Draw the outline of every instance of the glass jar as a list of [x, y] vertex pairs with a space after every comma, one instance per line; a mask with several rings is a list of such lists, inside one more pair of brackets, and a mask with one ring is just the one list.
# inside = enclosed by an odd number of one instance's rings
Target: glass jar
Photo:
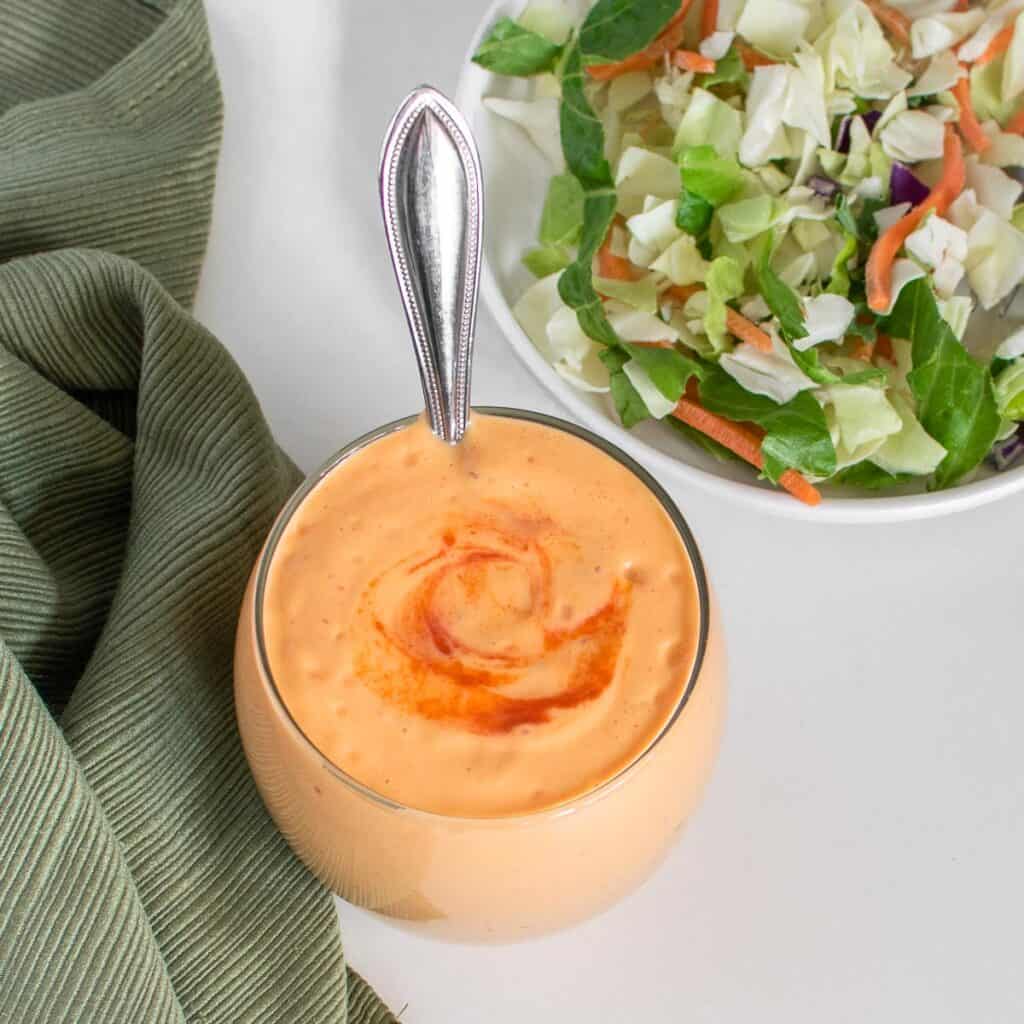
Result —
[[640, 884], [654, 869], [697, 806], [717, 753], [724, 709], [725, 661], [720, 626], [696, 543], [682, 515], [669, 496], [642, 467], [609, 442], [573, 424], [537, 413], [490, 407], [481, 413], [523, 419], [571, 434], [602, 450], [636, 475], [657, 498], [675, 526], [691, 561], [699, 599], [699, 636], [692, 670], [672, 715], [653, 741], [623, 770], [594, 789], [554, 808], [515, 817], [455, 818], [405, 806], [373, 791], [334, 765], [307, 739], [286, 708], [270, 671], [263, 633], [262, 604], [277, 544], [295, 511], [326, 476], [357, 452], [413, 422], [413, 416], [384, 426], [350, 444], [300, 486], [278, 517], [252, 575], [238, 624], [235, 666], [236, 709], [242, 741], [260, 793], [278, 827], [299, 856], [318, 877], [345, 899], [420, 931], [455, 940], [508, 941], [565, 927], [604, 909]]

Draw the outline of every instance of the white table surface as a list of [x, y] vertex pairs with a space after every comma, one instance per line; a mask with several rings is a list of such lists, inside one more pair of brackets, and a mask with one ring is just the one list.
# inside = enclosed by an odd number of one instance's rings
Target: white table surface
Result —
[[[675, 495], [698, 536], [722, 605], [731, 653], [730, 708], [722, 755], [705, 804], [664, 866], [640, 891], [600, 918], [558, 936], [513, 946], [474, 948], [423, 941], [344, 904], [338, 905], [347, 957], [412, 1024], [535, 1022], [907, 1022], [997, 1024], [1024, 1019], [1021, 955], [1024, 914], [1024, 656], [1022, 608], [1024, 501], [1021, 496], [953, 518], [887, 527], [829, 527], [762, 518], [696, 491], [675, 488]], [[389, 116], [408, 89], [427, 80], [452, 93], [466, 42], [483, 10], [483, 1], [337, 0], [207, 0], [225, 96], [226, 121], [212, 236], [197, 311], [246, 370], [281, 443], [308, 469], [365, 429], [418, 408], [421, 397], [383, 241], [375, 192], [377, 149]], [[474, 399], [556, 412], [556, 404], [521, 367], [485, 312], [479, 326]]]

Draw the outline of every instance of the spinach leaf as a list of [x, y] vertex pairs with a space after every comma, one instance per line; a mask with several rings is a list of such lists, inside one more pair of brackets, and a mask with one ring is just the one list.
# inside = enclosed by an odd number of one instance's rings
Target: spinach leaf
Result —
[[680, 10], [679, 0], [598, 0], [591, 9], [579, 33], [579, 44], [584, 64], [597, 64], [621, 61], [643, 50], [651, 44]]
[[633, 386], [623, 369], [630, 356], [623, 348], [606, 348], [599, 353], [599, 357], [609, 371], [609, 384], [612, 399], [623, 426], [629, 429], [646, 419], [650, 418], [650, 414], [642, 398]]
[[575, 45], [566, 59], [562, 79], [562, 102], [560, 110], [560, 128], [562, 147], [569, 170], [578, 180], [585, 192], [608, 189], [614, 194], [614, 182], [610, 166], [604, 153], [605, 141], [603, 127], [586, 97], [584, 72], [579, 47]]
[[819, 353], [813, 348], [803, 351], [798, 350], [790, 345], [789, 350], [794, 362], [803, 373], [812, 380], [823, 385], [829, 385], [843, 383], [843, 378], [829, 370], [821, 364]]
[[506, 16], [497, 22], [483, 41], [472, 59], [475, 63], [497, 74], [524, 77], [554, 70], [562, 54], [562, 48], [541, 35], [526, 28]]
[[562, 245], [575, 245], [579, 239], [583, 224], [584, 212], [584, 191], [578, 180], [569, 172], [552, 177], [544, 204], [539, 231], [539, 241], [543, 246]]
[[861, 242], [873, 242], [878, 236], [878, 228], [874, 218], [874, 214], [888, 205], [886, 199], [866, 198], [862, 200], [860, 212], [855, 215], [845, 195], [840, 195], [837, 201], [836, 210], [836, 218], [843, 229], [848, 235], [852, 235]]
[[839, 472], [830, 482], [836, 484], [844, 486], [858, 487], [870, 490], [879, 490], [911, 481], [914, 477], [909, 474], [893, 474], [868, 461], [862, 461]]
[[743, 461], [740, 457], [718, 442], [670, 415], [664, 421], [694, 444], [702, 448], [719, 461], [725, 463]]
[[862, 203], [861, 211], [857, 217], [858, 238], [862, 241], [872, 243], [878, 238], [879, 230], [874, 214], [887, 207], [888, 203], [886, 199], [865, 198]]
[[775, 272], [770, 266], [771, 244], [771, 233], [765, 233], [757, 244], [754, 265], [759, 291], [774, 315], [778, 318], [783, 336], [788, 342], [807, 337], [807, 333], [799, 300], [796, 294]]
[[712, 205], [700, 196], [695, 194], [684, 187], [679, 203], [676, 219], [676, 224], [680, 229], [697, 238], [702, 237], [709, 228], [714, 209]]
[[522, 261], [528, 270], [537, 278], [542, 278], [563, 270], [573, 262], [572, 252], [563, 246], [555, 245], [549, 245], [532, 249], [525, 254]]
[[708, 410], [738, 422], [754, 422], [766, 430], [762, 445], [765, 473], [774, 483], [790, 467], [814, 477], [829, 477], [836, 469], [836, 455], [822, 409], [809, 392], [802, 392], [789, 402], [781, 405], [769, 398], [748, 392], [722, 370], [706, 371], [700, 386], [701, 401]]
[[940, 314], [936, 301], [924, 278], [904, 286], [886, 326], [887, 334], [912, 341], [913, 370], [908, 374], [908, 382], [917, 401], [918, 418], [927, 432], [947, 449], [947, 455], [936, 471], [931, 485], [939, 489], [950, 486], [976, 467], [991, 449], [1001, 424], [989, 370], [973, 359]]
[[610, 229], [617, 207], [617, 197], [610, 167], [604, 155], [604, 131], [585, 94], [584, 75], [579, 48], [573, 47], [565, 62], [562, 84], [563, 97], [560, 113], [562, 147], [569, 169], [583, 190], [583, 217], [577, 259], [565, 271], [559, 281], [559, 293], [563, 301], [576, 311], [581, 329], [591, 338], [605, 345], [615, 346], [620, 341], [606, 318], [601, 300], [593, 286], [592, 261]]
[[836, 374], [821, 364], [820, 356], [816, 348], [800, 351], [790, 345], [789, 351], [794, 361], [804, 374], [812, 380], [825, 386], [838, 384], [855, 385], [879, 383], [885, 383], [888, 378], [884, 370], [874, 367], [867, 367], [863, 370], [842, 376]]

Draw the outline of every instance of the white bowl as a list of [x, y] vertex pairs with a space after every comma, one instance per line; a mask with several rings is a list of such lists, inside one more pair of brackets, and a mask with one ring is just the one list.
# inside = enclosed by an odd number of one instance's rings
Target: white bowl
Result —
[[522, 0], [497, 0], [486, 13], [468, 49], [455, 98], [477, 137], [483, 163], [486, 200], [486, 226], [481, 284], [484, 301], [513, 348], [542, 384], [590, 429], [608, 438], [650, 468], [663, 483], [694, 484], [727, 500], [742, 502], [773, 514], [819, 522], [872, 523], [915, 520], [977, 506], [1024, 490], [1024, 465], [999, 473], [984, 465], [971, 482], [941, 492], [927, 493], [920, 484], [878, 494], [823, 487], [823, 502], [813, 509], [756, 478], [753, 470], [739, 463], [721, 463], [661, 423], [646, 422], [628, 432], [621, 426], [606, 396], [580, 392], [561, 377], [539, 353], [516, 320], [511, 308], [533, 279], [520, 262], [524, 252], [535, 244], [542, 202], [553, 169], [518, 127], [490, 113], [482, 105], [483, 96], [527, 97], [530, 83], [491, 74], [469, 61], [492, 24], [502, 16], [516, 17], [523, 5]]

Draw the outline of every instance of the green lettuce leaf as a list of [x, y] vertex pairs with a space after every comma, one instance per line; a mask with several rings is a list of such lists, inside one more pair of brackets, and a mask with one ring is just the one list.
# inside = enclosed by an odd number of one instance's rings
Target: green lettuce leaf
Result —
[[484, 39], [472, 60], [479, 65], [497, 74], [523, 77], [554, 71], [564, 49], [545, 37], [526, 28], [507, 17], [499, 20]]
[[826, 291], [831, 294], [837, 294], [845, 297], [849, 296], [851, 281], [848, 266], [848, 262], [858, 254], [858, 243], [856, 235], [844, 228], [844, 242], [833, 263], [829, 281]]
[[542, 278], [563, 270], [573, 262], [573, 256], [569, 249], [558, 245], [549, 245], [535, 248], [526, 252], [522, 261], [524, 265], [535, 277]]
[[770, 266], [771, 248], [771, 234], [766, 234], [757, 242], [754, 266], [760, 292], [772, 313], [778, 318], [782, 335], [788, 343], [808, 336], [799, 300], [794, 290], [787, 285]]
[[1017, 421], [1024, 420], [1024, 357], [1020, 357], [1007, 364], [999, 373], [994, 382], [995, 397], [1000, 414], [1006, 419]]
[[682, 152], [679, 159], [682, 184], [686, 191], [703, 199], [713, 207], [718, 207], [727, 202], [742, 190], [744, 183], [743, 171], [735, 160], [719, 156], [713, 145], [700, 145], [691, 147]]
[[625, 373], [624, 368], [631, 355], [622, 348], [607, 348], [599, 352], [599, 357], [609, 372], [609, 381], [610, 393], [617, 412], [624, 427], [630, 429], [638, 423], [651, 417], [643, 400]]
[[702, 378], [706, 371], [703, 365], [675, 349], [647, 346], [627, 343], [625, 347], [631, 356], [644, 368], [651, 380], [664, 397], [672, 402], [677, 402], [685, 392], [687, 384], [692, 377]]
[[658, 313], [658, 304], [657, 279], [655, 275], [649, 274], [636, 281], [596, 278], [595, 287], [599, 294], [607, 298], [616, 300], [635, 309], [652, 314]]
[[908, 381], [917, 403], [918, 419], [929, 435], [946, 449], [947, 454], [936, 470], [932, 483], [935, 489], [951, 486], [976, 467], [989, 451], [998, 433], [1000, 421], [989, 370], [973, 359], [941, 316], [937, 303], [925, 278], [905, 285], [884, 330], [893, 337], [908, 339], [912, 344], [913, 369], [908, 375]]
[[578, 180], [569, 172], [552, 177], [543, 208], [539, 233], [539, 242], [543, 245], [574, 245], [578, 242], [583, 226], [585, 193]]
[[726, 346], [726, 320], [727, 314], [726, 303], [738, 297], [743, 292], [743, 271], [739, 264], [731, 257], [719, 257], [711, 262], [707, 272], [705, 281], [708, 304], [707, 311], [704, 317], [704, 326], [709, 339], [716, 351], [720, 351]]

